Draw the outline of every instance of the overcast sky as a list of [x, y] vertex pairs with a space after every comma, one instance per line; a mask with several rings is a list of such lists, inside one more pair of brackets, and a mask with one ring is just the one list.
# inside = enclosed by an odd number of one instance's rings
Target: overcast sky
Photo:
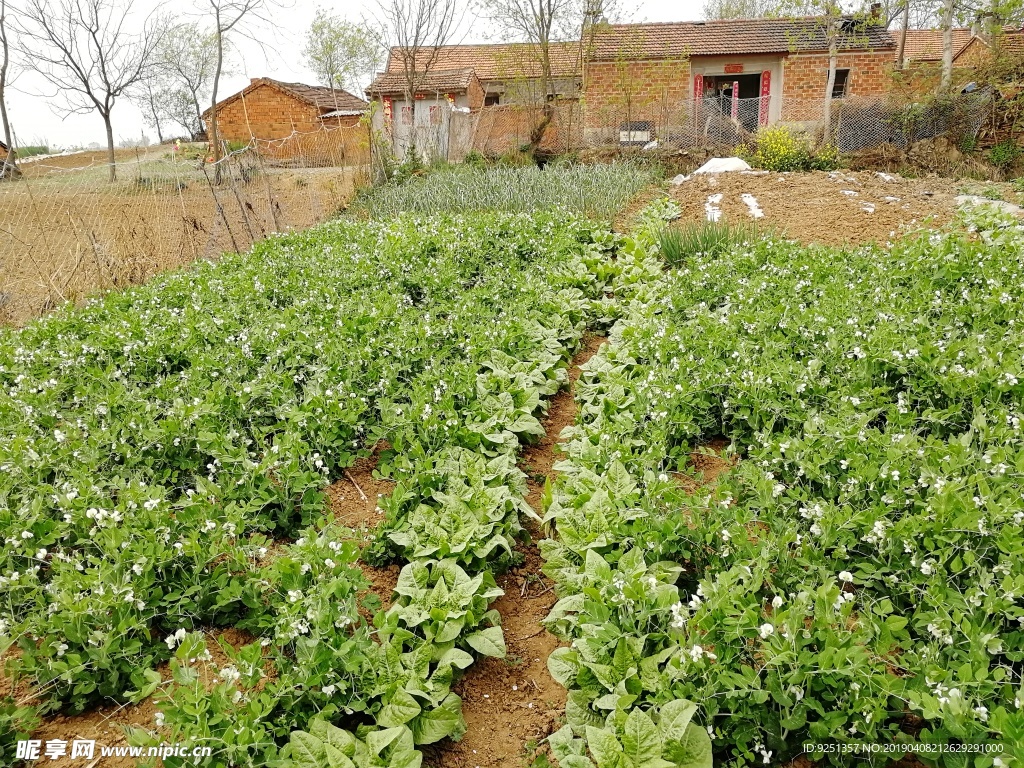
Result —
[[[265, 76], [286, 81], [314, 83], [314, 78], [302, 62], [303, 36], [313, 18], [316, 8], [321, 5], [354, 21], [375, 12], [378, 0], [344, 0], [334, 3], [311, 0], [284, 0], [288, 7], [274, 14], [275, 25], [259, 25], [252, 30], [264, 45], [236, 37], [237, 48], [232, 57], [233, 74], [222, 80], [221, 91], [225, 96], [236, 92], [248, 84], [250, 78]], [[7, 99], [13, 129], [18, 145], [46, 143], [52, 148], [105, 143], [103, 123], [98, 114], [64, 116], [51, 107], [58, 101], [45, 96], [53, 91], [29, 72], [20, 74]], [[704, 0], [633, 0], [624, 13], [632, 21], [676, 21], [700, 19]], [[155, 132], [145, 127], [140, 111], [125, 98], [117, 103], [113, 113], [115, 140], [136, 138], [144, 133], [155, 142]], [[495, 42], [493, 32], [479, 22], [467, 18], [464, 42]], [[161, 7], [172, 12], [180, 12], [183, 19], [198, 14], [188, 0], [184, 2], [163, 2]], [[158, 5], [154, 0], [136, 0], [136, 9], [139, 20]]]

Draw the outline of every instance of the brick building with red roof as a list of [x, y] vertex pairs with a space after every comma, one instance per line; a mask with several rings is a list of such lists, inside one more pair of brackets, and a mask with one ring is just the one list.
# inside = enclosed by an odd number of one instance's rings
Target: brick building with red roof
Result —
[[[255, 139], [267, 141], [283, 139], [293, 135], [318, 131], [325, 128], [350, 127], [356, 125], [369, 108], [368, 102], [342, 89], [283, 82], [268, 78], [253, 78], [246, 88], [218, 102], [217, 111], [219, 135], [223, 140], [245, 142]], [[207, 109], [202, 116], [208, 132], [212, 109]]]

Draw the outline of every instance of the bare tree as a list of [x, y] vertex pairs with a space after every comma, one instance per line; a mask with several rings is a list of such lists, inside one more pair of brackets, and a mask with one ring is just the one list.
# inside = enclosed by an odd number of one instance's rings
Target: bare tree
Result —
[[7, 150], [4, 160], [0, 164], [0, 178], [17, 173], [16, 160], [12, 135], [6, 103], [6, 89], [11, 70], [10, 46], [8, 37], [7, 16], [7, 0], [0, 0], [0, 119], [4, 133], [4, 140]]
[[[274, 0], [207, 0], [214, 24], [212, 33], [214, 37], [215, 56], [212, 83], [211, 104], [209, 126], [209, 138], [215, 162], [221, 159], [222, 151], [219, 133], [217, 106], [220, 79], [225, 71], [225, 53], [228, 36], [233, 33], [247, 35], [246, 26], [254, 21], [262, 21], [268, 24], [273, 24], [268, 12], [274, 5]], [[221, 176], [221, 168], [218, 163], [215, 167], [215, 181], [220, 184]]]
[[439, 55], [439, 48], [452, 42], [464, 15], [465, 5], [459, 0], [387, 0], [381, 9], [386, 34], [392, 43], [392, 50], [399, 58], [406, 100], [411, 103], [437, 62]]
[[528, 49], [524, 58], [535, 65], [537, 86], [535, 95], [541, 105], [540, 118], [531, 130], [530, 143], [532, 148], [538, 147], [554, 115], [552, 103], [554, 82], [552, 60], [552, 44], [570, 39], [581, 32], [583, 24], [583, 12], [586, 7], [576, 0], [480, 0], [481, 13], [507, 35], [517, 38], [527, 43]]
[[164, 87], [169, 93], [164, 94], [164, 102], [168, 117], [187, 131], [191, 137], [202, 132], [202, 104], [211, 92], [218, 56], [217, 36], [201, 24], [193, 22], [175, 25], [169, 29], [156, 52], [155, 65], [164, 81]]
[[63, 111], [67, 114], [98, 112], [103, 119], [106, 131], [110, 181], [116, 178], [112, 113], [117, 100], [143, 79], [162, 31], [151, 17], [145, 20], [138, 34], [130, 33], [133, 0], [121, 4], [116, 0], [27, 0], [23, 15], [25, 24], [19, 25], [19, 47], [30, 67], [57, 89], [57, 96], [63, 100]]

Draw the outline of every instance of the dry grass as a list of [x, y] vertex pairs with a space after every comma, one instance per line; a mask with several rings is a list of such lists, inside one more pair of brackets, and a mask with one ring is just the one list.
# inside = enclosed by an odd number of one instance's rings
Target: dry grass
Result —
[[305, 228], [321, 221], [343, 208], [354, 194], [357, 172], [354, 168], [268, 168], [251, 153], [239, 155], [226, 164], [221, 185], [212, 185], [212, 172], [197, 160], [173, 160], [167, 147], [147, 151], [119, 150], [117, 182], [106, 181], [105, 152], [90, 152], [25, 163], [23, 180], [0, 184], [0, 322], [21, 324], [66, 301], [76, 301], [101, 291], [136, 284], [157, 273], [229, 251], [244, 250], [271, 232]]

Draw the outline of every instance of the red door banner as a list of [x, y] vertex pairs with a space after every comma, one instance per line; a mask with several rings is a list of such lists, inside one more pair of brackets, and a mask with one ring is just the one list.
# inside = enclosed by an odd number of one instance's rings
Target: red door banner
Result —
[[732, 93], [731, 116], [733, 120], [737, 120], [739, 116], [739, 81], [733, 81], [732, 86]]
[[694, 114], [695, 130], [698, 134], [701, 129], [701, 118], [700, 116], [702, 104], [704, 87], [704, 76], [699, 74], [694, 76], [693, 94], [694, 96]]
[[383, 106], [383, 114], [385, 126], [390, 127], [393, 119], [393, 102], [391, 97], [386, 96], [382, 98]]
[[766, 70], [761, 73], [760, 84], [760, 97], [758, 123], [759, 127], [768, 125], [769, 119], [770, 89], [770, 71]]

